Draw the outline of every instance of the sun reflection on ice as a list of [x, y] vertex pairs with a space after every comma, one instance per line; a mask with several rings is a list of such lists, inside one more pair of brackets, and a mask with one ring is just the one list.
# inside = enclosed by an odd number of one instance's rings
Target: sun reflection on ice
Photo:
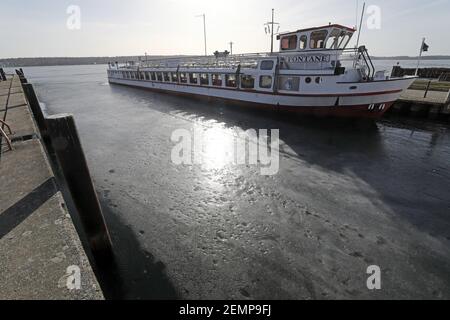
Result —
[[[211, 128], [204, 130], [195, 132], [196, 135], [201, 134], [201, 139], [194, 139], [194, 144], [200, 142], [202, 143], [200, 154], [202, 167], [209, 170], [214, 169], [222, 169], [225, 167], [234, 163], [235, 143], [235, 136], [232, 130], [220, 128]], [[195, 153], [199, 152], [197, 146], [193, 149]], [[193, 156], [199, 156], [197, 153]]]

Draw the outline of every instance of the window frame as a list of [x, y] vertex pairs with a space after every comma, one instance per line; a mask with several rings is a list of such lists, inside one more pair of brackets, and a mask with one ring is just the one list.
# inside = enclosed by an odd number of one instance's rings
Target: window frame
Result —
[[[290, 76], [286, 75], [284, 76], [279, 76], [278, 79], [278, 89], [282, 91], [295, 92], [299, 92], [300, 88], [300, 77], [296, 76]], [[293, 86], [291, 89], [287, 89], [284, 85], [286, 84], [287, 80], [293, 80]], [[280, 82], [285, 81], [282, 83]]]
[[214, 73], [216, 74], [211, 74], [211, 80], [212, 86], [221, 87], [223, 86], [223, 76], [222, 74]]
[[[306, 50], [308, 47], [308, 35], [302, 34], [304, 35], [301, 35], [299, 39], [299, 43], [298, 46], [299, 50]], [[304, 43], [304, 47], [302, 48], [300, 44], [303, 43]], [[304, 39], [304, 41], [301, 40]]]
[[[272, 89], [273, 85], [273, 76], [269, 75], [260, 75], [259, 80], [259, 88], [266, 89]], [[262, 81], [264, 77], [266, 78], [270, 78], [270, 85], [268, 86], [264, 86], [262, 85]]]
[[184, 84], [188, 83], [188, 77], [186, 72], [180, 72], [179, 75], [179, 82]]
[[170, 72], [171, 82], [179, 83], [178, 82], [178, 73], [176, 72]]
[[[198, 85], [199, 83], [199, 74], [194, 72], [190, 72], [189, 75], [189, 83], [191, 84]], [[194, 82], [191, 80], [195, 79], [195, 82]]]
[[[270, 71], [274, 69], [275, 65], [275, 62], [272, 60], [262, 60], [260, 63], [260, 70], [266, 71]], [[271, 68], [263, 68], [264, 63], [265, 64], [269, 64], [267, 63], [271, 63]]]
[[[329, 31], [325, 29], [321, 29], [323, 30], [312, 31], [310, 35], [309, 48], [313, 50], [324, 50], [326, 45], [326, 41], [329, 33]], [[324, 34], [324, 38], [320, 37], [314, 38], [313, 35], [316, 34]], [[318, 45], [320, 42], [321, 40], [323, 44], [323, 46], [322, 47], [318, 47]], [[315, 41], [314, 46], [312, 45], [313, 43], [313, 41]]]
[[[209, 86], [210, 84], [209, 78], [209, 74], [207, 73], [200, 73], [199, 76], [200, 81], [199, 81], [201, 86]], [[207, 83], [204, 83], [205, 78], [202, 76], [205, 76], [206, 74], [206, 77]]]
[[[250, 89], [255, 89], [256, 80], [254, 75], [246, 74], [242, 74], [240, 80], [240, 88], [243, 89], [252, 90]], [[251, 79], [252, 83], [251, 81], [252, 85], [251, 86], [243, 85], [246, 83], [247, 79]]]
[[[237, 79], [236, 74], [226, 74], [225, 77], [225, 86], [229, 88], [237, 88]], [[230, 81], [235, 83], [232, 85], [230, 85]], [[233, 80], [230, 80], [230, 77], [233, 77]]]
[[[298, 38], [297, 34], [292, 34], [294, 35], [285, 36], [281, 38], [280, 43], [280, 47], [282, 51], [288, 51], [297, 49], [298, 42]], [[283, 40], [286, 40], [284, 39], [288, 39], [288, 46], [287, 48], [283, 47]], [[295, 37], [295, 41], [291, 41], [291, 39], [294, 39]]]

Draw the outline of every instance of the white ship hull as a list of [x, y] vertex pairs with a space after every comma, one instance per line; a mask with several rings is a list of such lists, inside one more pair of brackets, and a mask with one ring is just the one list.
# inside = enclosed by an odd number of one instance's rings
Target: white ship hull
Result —
[[254, 90], [220, 88], [211, 86], [203, 86], [140, 80], [121, 79], [110, 77], [109, 82], [115, 84], [144, 88], [156, 91], [160, 91], [197, 96], [208, 97], [259, 105], [289, 111], [310, 114], [329, 116], [346, 117], [379, 118], [390, 108], [404, 90], [410, 86], [415, 78], [408, 78], [375, 82], [358, 83], [358, 89], [349, 90], [351, 83], [336, 84], [333, 90], [318, 92], [309, 92], [302, 94], [297, 94], [278, 92], [261, 92]]

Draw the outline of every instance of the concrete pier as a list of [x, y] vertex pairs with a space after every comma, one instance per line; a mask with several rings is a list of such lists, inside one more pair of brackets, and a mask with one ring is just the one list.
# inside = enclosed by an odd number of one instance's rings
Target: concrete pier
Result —
[[[420, 85], [414, 84], [411, 88], [405, 91], [400, 98], [394, 105], [391, 112], [397, 114], [419, 118], [426, 118], [434, 120], [441, 120], [445, 122], [450, 121], [450, 91], [434, 90], [419, 89]], [[449, 84], [439, 86], [440, 83], [434, 83], [433, 86], [438, 88], [449, 86]]]
[[28, 105], [18, 76], [8, 76], [6, 81], [0, 81], [0, 119], [4, 119], [10, 125], [13, 133], [9, 136], [14, 150], [9, 150], [4, 138], [1, 139], [0, 172], [0, 299], [61, 299], [65, 300], [94, 299], [103, 299], [104, 297], [67, 209], [63, 198], [59, 190]]

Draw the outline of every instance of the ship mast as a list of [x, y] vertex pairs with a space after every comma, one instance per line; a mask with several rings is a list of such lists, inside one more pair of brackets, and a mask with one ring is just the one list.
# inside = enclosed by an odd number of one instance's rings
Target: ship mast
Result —
[[[274, 27], [275, 25], [279, 25], [279, 23], [274, 22], [274, 9], [272, 9], [272, 18], [271, 22], [268, 22], [265, 24], [266, 28], [266, 32], [269, 31], [267, 32], [271, 33], [271, 53], [273, 53], [274, 39]], [[268, 27], [268, 31], [267, 29]]]

